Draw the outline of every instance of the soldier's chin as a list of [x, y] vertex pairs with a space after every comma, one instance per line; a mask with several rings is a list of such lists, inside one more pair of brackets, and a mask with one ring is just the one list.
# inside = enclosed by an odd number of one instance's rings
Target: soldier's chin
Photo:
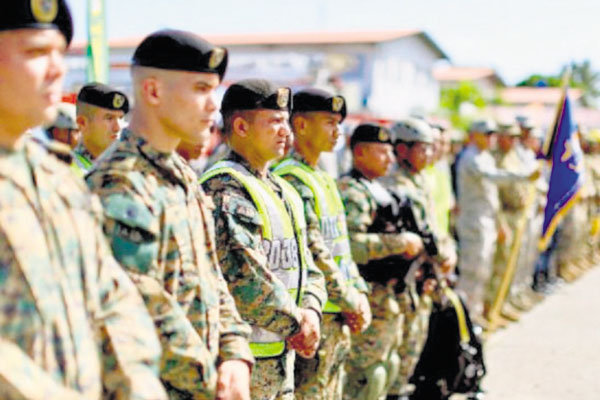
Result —
[[42, 125], [47, 126], [53, 123], [56, 119], [58, 115], [58, 105], [53, 104], [46, 107], [39, 113], [36, 121], [32, 121], [32, 127]]

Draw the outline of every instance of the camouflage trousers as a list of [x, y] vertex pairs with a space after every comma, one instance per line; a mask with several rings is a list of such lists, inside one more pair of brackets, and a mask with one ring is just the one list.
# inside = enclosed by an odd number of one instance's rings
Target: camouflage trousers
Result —
[[321, 343], [316, 356], [312, 359], [304, 359], [297, 356], [295, 365], [296, 399], [317, 400], [341, 400], [345, 373], [344, 368], [344, 362], [349, 354], [351, 346], [350, 331], [348, 326], [344, 324], [342, 315], [325, 313], [323, 317]]
[[409, 380], [413, 373], [418, 361], [426, 341], [429, 325], [429, 319], [432, 309], [432, 300], [426, 295], [419, 297], [414, 287], [407, 287], [406, 290], [398, 295], [398, 302], [400, 306], [400, 310], [404, 317], [403, 338], [397, 349], [401, 364], [399, 373], [397, 379], [390, 387], [388, 394], [399, 395], [406, 395], [410, 394], [412, 390], [409, 384]]
[[252, 371], [250, 382], [250, 392], [252, 400], [294, 400], [294, 370], [295, 352], [288, 350], [281, 357], [271, 358], [257, 359]]
[[374, 283], [369, 299], [373, 317], [372, 322], [368, 329], [361, 334], [352, 336], [352, 349], [346, 365], [347, 377], [343, 396], [344, 400], [376, 400], [385, 397], [389, 384], [394, 381], [398, 373], [400, 361], [396, 352], [394, 351], [402, 337], [403, 318], [394, 292], [391, 286], [384, 286], [380, 284]]

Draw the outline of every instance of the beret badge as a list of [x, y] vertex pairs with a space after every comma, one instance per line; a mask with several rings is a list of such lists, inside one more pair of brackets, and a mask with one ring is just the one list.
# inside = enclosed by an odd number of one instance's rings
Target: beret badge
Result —
[[340, 112], [344, 104], [344, 100], [342, 97], [336, 96], [332, 98], [332, 111], [335, 112]]
[[58, 4], [57, 0], [30, 0], [30, 5], [32, 14], [35, 19], [39, 22], [44, 23], [48, 23], [53, 21], [57, 17], [58, 11]]

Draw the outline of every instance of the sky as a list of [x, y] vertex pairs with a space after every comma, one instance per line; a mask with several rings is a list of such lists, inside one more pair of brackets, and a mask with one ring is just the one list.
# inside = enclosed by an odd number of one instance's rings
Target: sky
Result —
[[[166, 27], [193, 31], [200, 34], [255, 33], [388, 30], [395, 29], [418, 29], [427, 32], [448, 56], [453, 65], [487, 67], [494, 68], [507, 84], [515, 84], [533, 73], [557, 74], [563, 65], [572, 61], [590, 60], [594, 69], [600, 70], [600, 1], [591, 0], [355, 0], [127, 0], [105, 0], [107, 11], [107, 29], [109, 38], [142, 37], [158, 29]], [[86, 40], [86, 0], [68, 0], [72, 7], [75, 21], [75, 40]]]

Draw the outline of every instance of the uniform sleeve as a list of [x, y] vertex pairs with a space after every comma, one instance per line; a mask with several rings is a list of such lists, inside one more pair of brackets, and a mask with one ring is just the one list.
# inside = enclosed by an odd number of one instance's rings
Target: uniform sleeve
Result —
[[249, 324], [269, 330], [285, 337], [293, 335], [299, 330], [300, 322], [299, 310], [283, 283], [267, 268], [267, 259], [262, 244], [261, 220], [253, 203], [246, 199], [241, 188], [235, 186], [234, 181], [230, 181], [226, 188], [218, 176], [204, 183], [204, 191], [212, 197], [215, 204], [214, 213], [218, 261], [240, 314]]
[[16, 345], [12, 342], [0, 337], [0, 351], [3, 360], [0, 364], [0, 394], [3, 399], [21, 399], [33, 400], [54, 399], [77, 400], [85, 400], [84, 395], [61, 385], [45, 371], [32, 361], [33, 360]]
[[291, 175], [286, 175], [284, 178], [295, 188], [302, 198], [304, 205], [305, 216], [307, 224], [307, 239], [309, 250], [316, 266], [323, 274], [325, 279], [328, 299], [341, 307], [343, 311], [350, 312], [357, 310], [359, 302], [359, 293], [356, 287], [345, 285], [343, 275], [325, 243], [324, 239], [321, 232], [319, 220], [315, 210], [315, 200], [314, 195], [310, 188], [303, 183], [297, 178]]
[[91, 190], [100, 196], [105, 213], [104, 231], [116, 259], [125, 270], [142, 296], [147, 310], [153, 320], [162, 348], [161, 369], [161, 378], [167, 387], [183, 392], [199, 393], [214, 386], [216, 382], [216, 370], [209, 351], [173, 295], [164, 288], [159, 274], [158, 257], [160, 244], [159, 219], [146, 206], [141, 195], [134, 190], [126, 178], [117, 174], [102, 176], [97, 172], [88, 176], [86, 180]]
[[358, 264], [366, 264], [371, 260], [379, 259], [403, 253], [406, 248], [406, 242], [403, 233], [369, 233], [368, 228], [373, 222], [373, 218], [375, 211], [375, 205], [367, 192], [355, 182], [349, 179], [344, 179], [339, 182], [338, 186], [345, 207], [352, 254], [354, 261]]
[[511, 172], [507, 170], [497, 168], [491, 156], [487, 157], [475, 157], [471, 159], [467, 166], [468, 169], [473, 173], [477, 175], [482, 176], [495, 183], [502, 183], [504, 182], [508, 183], [520, 180], [526, 180], [530, 172], [525, 171], [520, 173]]
[[[202, 193], [202, 203], [201, 208], [204, 222], [207, 233], [206, 237], [209, 242], [210, 258], [213, 263], [213, 269], [217, 275], [219, 299], [219, 331], [220, 335], [218, 364], [228, 360], [242, 360], [251, 365], [255, 362], [251, 352], [248, 341], [251, 331], [250, 327], [241, 317], [236, 307], [235, 302], [229, 291], [227, 284], [222, 274], [217, 258], [215, 238], [215, 229], [213, 216], [211, 211], [214, 207], [213, 201]], [[210, 203], [210, 208], [206, 205]]]
[[147, 399], [166, 399], [167, 396], [159, 379], [159, 363], [161, 355], [161, 349], [152, 320], [146, 311], [143, 301], [135, 287], [124, 271], [117, 265], [98, 227], [98, 256], [101, 261], [98, 280], [101, 302], [98, 318], [101, 322], [100, 332], [105, 356], [103, 358], [104, 383], [106, 391], [116, 398]]
[[21, 347], [31, 341], [27, 338], [33, 329], [28, 322], [31, 318], [30, 314], [37, 313], [37, 307], [35, 299], [31, 297], [26, 279], [18, 266], [13, 251], [4, 233], [0, 231], [0, 352], [2, 361], [0, 363], [0, 398], [9, 400], [16, 399], [38, 400], [51, 399], [85, 400], [85, 395], [61, 384], [52, 374], [42, 368]]

